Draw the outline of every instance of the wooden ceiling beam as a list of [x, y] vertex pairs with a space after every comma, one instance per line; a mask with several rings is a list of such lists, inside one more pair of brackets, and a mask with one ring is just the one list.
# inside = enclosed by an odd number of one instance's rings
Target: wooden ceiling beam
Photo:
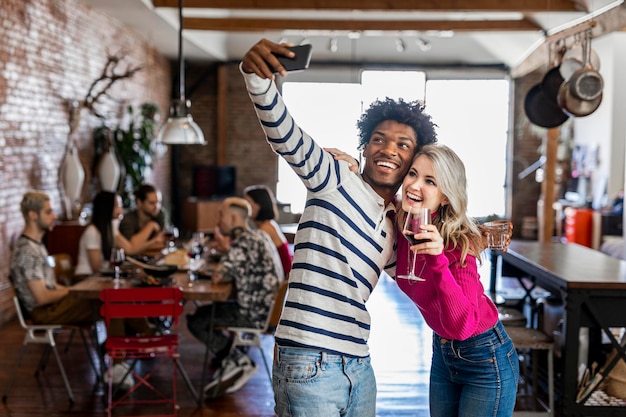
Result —
[[390, 31], [394, 32], [403, 31], [453, 31], [457, 32], [470, 31], [533, 31], [542, 30], [536, 24], [526, 19], [518, 20], [397, 20], [325, 20], [263, 19], [238, 18], [183, 18], [183, 25], [184, 29], [198, 30], [244, 32], [256, 32], [290, 30], [367, 31]]
[[[184, 8], [228, 9], [289, 10], [328, 10], [337, 11], [341, 10], [384, 11], [400, 11], [404, 10], [442, 12], [568, 12], [585, 10], [584, 2], [580, 0], [517, 0], [513, 1], [491, 0], [431, 0], [427, 1], [403, 0], [301, 0], [297, 2], [293, 0], [185, 0]], [[153, 0], [153, 6], [158, 7], [178, 7], [178, 0]]]

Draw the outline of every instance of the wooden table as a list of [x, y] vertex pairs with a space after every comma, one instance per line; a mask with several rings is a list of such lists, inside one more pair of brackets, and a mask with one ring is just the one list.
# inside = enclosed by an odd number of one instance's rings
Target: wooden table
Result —
[[[186, 273], [179, 272], [172, 275], [172, 286], [180, 286], [183, 290], [183, 299], [190, 301], [226, 301], [230, 297], [232, 290], [232, 284], [228, 283], [222, 284], [214, 284], [208, 280], [200, 280], [193, 282], [192, 286], [189, 286], [189, 279]], [[113, 288], [113, 279], [110, 277], [90, 277], [70, 287], [70, 295], [83, 298], [98, 299], [101, 291], [106, 288]], [[133, 286], [132, 280], [122, 278], [120, 281], [121, 288]]]
[[[492, 257], [492, 265], [501, 257], [503, 270], [510, 266], [520, 271], [535, 284], [561, 297], [564, 303], [564, 347], [562, 354], [562, 369], [558, 372], [561, 391], [557, 407], [557, 415], [570, 417], [625, 415], [625, 408], [606, 406], [584, 406], [584, 397], [581, 402], [577, 402], [577, 388], [579, 347], [579, 330], [585, 326], [599, 335], [604, 333], [624, 359], [626, 354], [608, 327], [626, 327], [626, 262], [613, 258], [595, 250], [576, 244], [548, 243], [533, 241], [512, 241], [507, 252], [493, 252]], [[495, 288], [496, 275], [492, 268], [491, 287]]]

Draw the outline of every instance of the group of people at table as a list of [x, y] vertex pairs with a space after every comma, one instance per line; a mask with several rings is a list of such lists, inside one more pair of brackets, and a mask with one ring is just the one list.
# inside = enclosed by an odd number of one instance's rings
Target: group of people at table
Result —
[[[365, 304], [384, 270], [393, 278], [407, 275], [412, 259], [424, 282], [397, 278], [397, 286], [412, 299], [433, 331], [429, 405], [431, 417], [470, 415], [510, 416], [514, 408], [519, 374], [517, 352], [498, 317], [498, 311], [479, 280], [478, 267], [486, 243], [478, 224], [467, 213], [468, 196], [464, 164], [452, 149], [437, 143], [436, 127], [421, 102], [386, 99], [375, 101], [358, 119], [359, 147], [365, 161], [361, 168], [352, 157], [336, 149], [322, 149], [290, 116], [275, 83], [273, 68], [284, 78], [288, 74], [275, 55], [294, 56], [286, 46], [262, 39], [246, 53], [239, 68], [270, 147], [297, 172], [309, 194], [296, 234], [292, 261], [284, 238], [272, 219], [260, 219], [255, 230], [246, 221], [260, 212], [257, 200], [250, 195], [225, 199], [219, 213], [216, 244], [225, 254], [213, 280], [232, 279], [238, 293], [235, 302], [216, 309], [216, 326], [222, 318], [259, 326], [263, 322], [277, 284], [288, 275], [290, 288], [275, 336], [275, 352], [272, 376], [276, 413], [280, 416], [314, 416], [375, 417], [376, 383], [368, 351], [370, 318]], [[37, 319], [55, 321], [64, 315], [53, 313], [69, 304], [67, 289], [55, 284], [45, 261], [47, 254], [40, 240], [56, 219], [48, 199], [38, 193], [28, 194], [21, 203], [26, 225], [10, 265], [17, 292]], [[202, 307], [187, 318], [190, 331], [199, 339], [209, 344], [215, 358], [212, 365], [221, 369], [220, 385], [216, 379], [208, 383], [204, 394], [234, 392], [244, 384], [257, 368], [245, 352], [231, 350], [228, 335], [207, 335], [208, 312]], [[120, 215], [116, 196], [109, 196], [108, 217], [99, 227], [92, 221], [106, 245], [125, 245], [129, 255], [163, 242], [153, 233], [163, 229], [163, 224], [147, 219], [156, 214], [159, 201], [156, 191], [148, 200], [138, 200], [133, 235], [125, 236], [124, 220], [115, 234], [110, 220]], [[414, 236], [424, 242], [412, 244], [402, 236], [402, 222], [411, 207], [429, 207], [432, 221]], [[91, 264], [92, 257], [104, 262], [107, 253], [104, 242], [100, 252], [86, 256], [92, 271], [98, 264]], [[417, 255], [413, 259], [406, 256], [410, 249]], [[73, 314], [81, 308], [70, 308]]]
[[[245, 198], [233, 197], [226, 198], [221, 205], [213, 246], [222, 256], [219, 264], [211, 278], [213, 282], [232, 281], [236, 289], [233, 299], [226, 302], [215, 302], [215, 317], [212, 326], [262, 327], [275, 291], [290, 269], [292, 258], [288, 243], [274, 219], [278, 215], [274, 198], [270, 188], [263, 186], [251, 186], [245, 189]], [[57, 283], [52, 262], [43, 241], [44, 234], [53, 228], [56, 218], [49, 196], [44, 192], [34, 190], [24, 194], [21, 205], [25, 228], [13, 247], [10, 271], [16, 294], [35, 323], [88, 324], [95, 322], [91, 300], [69, 296], [70, 287]], [[92, 216], [80, 239], [78, 259], [74, 274], [80, 279], [99, 274], [109, 266], [109, 255], [114, 248], [122, 248], [128, 256], [165, 252], [170, 249], [164, 232], [166, 217], [161, 207], [161, 194], [153, 185], [143, 184], [134, 191], [136, 209], [124, 215], [120, 196], [103, 190], [94, 197]], [[253, 376], [258, 367], [244, 352], [232, 347], [232, 336], [216, 331], [209, 335], [211, 306], [200, 306], [187, 320], [190, 331], [209, 347], [214, 354], [212, 368], [222, 371], [205, 388], [206, 395], [216, 396], [239, 389]], [[125, 320], [109, 327], [109, 334], [153, 334], [156, 328], [146, 320]], [[117, 361], [105, 375], [105, 381], [112, 377], [117, 389], [129, 389], [135, 384], [124, 361]], [[219, 380], [223, 381], [219, 389], [212, 389]]]

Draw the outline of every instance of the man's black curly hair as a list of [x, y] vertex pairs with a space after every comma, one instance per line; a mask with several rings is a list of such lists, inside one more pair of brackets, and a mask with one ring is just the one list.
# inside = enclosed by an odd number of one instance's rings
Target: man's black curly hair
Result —
[[432, 121], [430, 115], [424, 113], [425, 106], [421, 101], [406, 102], [402, 99], [396, 100], [386, 97], [385, 100], [376, 100], [362, 115], [356, 124], [359, 131], [359, 144], [358, 149], [362, 150], [369, 141], [374, 130], [381, 122], [388, 120], [392, 120], [409, 126], [413, 128], [417, 135], [419, 149], [426, 144], [436, 143], [437, 137], [435, 130], [436, 125]]

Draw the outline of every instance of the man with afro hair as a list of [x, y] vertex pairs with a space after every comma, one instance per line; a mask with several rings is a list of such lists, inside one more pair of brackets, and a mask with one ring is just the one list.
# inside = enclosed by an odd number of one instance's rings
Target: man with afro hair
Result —
[[273, 385], [277, 416], [301, 417], [375, 417], [376, 381], [370, 362], [368, 344], [370, 317], [365, 305], [383, 270], [395, 275], [395, 230], [392, 220], [395, 213], [394, 198], [419, 147], [436, 142], [435, 126], [421, 104], [387, 99], [375, 102], [362, 116], [357, 125], [360, 131], [360, 149], [365, 160], [361, 175], [355, 175], [346, 161], [336, 160], [299, 127], [290, 115], [274, 82], [273, 67], [282, 76], [288, 75], [275, 55], [293, 58], [293, 52], [286, 47], [264, 39], [253, 46], [245, 55], [240, 66], [249, 95], [269, 144], [276, 153], [285, 159], [302, 180], [307, 190], [307, 200], [295, 238], [294, 256], [287, 299], [275, 336], [276, 341], [273, 371]]

